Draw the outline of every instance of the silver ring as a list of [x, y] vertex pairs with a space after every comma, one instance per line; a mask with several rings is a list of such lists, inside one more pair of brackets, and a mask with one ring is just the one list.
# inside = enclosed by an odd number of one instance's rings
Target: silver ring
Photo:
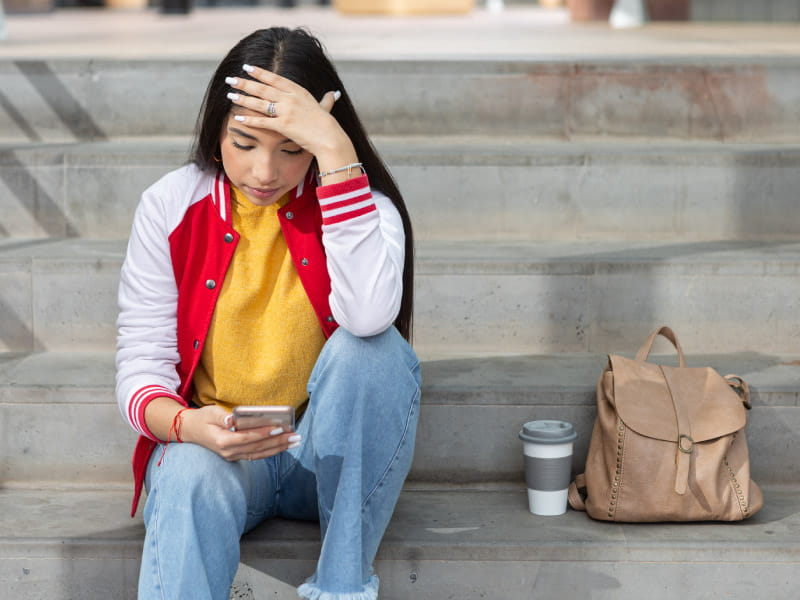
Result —
[[269, 102], [266, 111], [266, 115], [269, 117], [273, 118], [277, 117], [277, 114], [275, 108], [275, 103], [273, 102]]

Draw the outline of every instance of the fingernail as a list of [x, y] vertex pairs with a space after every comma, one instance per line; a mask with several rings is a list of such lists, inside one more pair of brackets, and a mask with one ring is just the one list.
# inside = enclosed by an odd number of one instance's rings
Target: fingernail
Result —
[[245, 72], [251, 73], [254, 71], [254, 67], [248, 64], [244, 64], [243, 67], [242, 67]]
[[293, 435], [288, 438], [288, 442], [291, 443], [300, 442], [302, 438], [302, 436], [298, 434], [294, 434], [296, 435]]
[[238, 78], [234, 77], [226, 77], [224, 82], [230, 85], [234, 85], [238, 84]]
[[338, 90], [334, 92], [334, 100], [337, 101], [340, 99], [342, 94], [341, 91]]
[[279, 435], [283, 433], [283, 428], [278, 427], [269, 432], [271, 436]]
[[246, 117], [241, 115], [235, 115], [233, 119], [240, 122], [244, 122], [246, 119]]
[[290, 449], [293, 449], [298, 448], [301, 444], [300, 442], [296, 442], [291, 444], [286, 448]]
[[227, 98], [231, 100], [235, 101], [239, 99], [239, 94], [231, 92], [230, 91], [227, 95]]
[[227, 427], [231, 427], [232, 425], [232, 414], [231, 416], [230, 414], [226, 416], [224, 420], [224, 426]]

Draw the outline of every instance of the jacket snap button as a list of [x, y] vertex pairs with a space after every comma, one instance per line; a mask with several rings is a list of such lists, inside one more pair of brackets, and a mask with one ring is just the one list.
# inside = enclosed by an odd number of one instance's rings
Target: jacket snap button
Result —
[[194, 340], [193, 344], [193, 348], [196, 349], [200, 348], [199, 347], [199, 340]]
[[288, 220], [289, 220], [293, 219], [294, 215], [293, 212], [289, 211], [285, 214], [285, 215]]
[[226, 233], [224, 237], [224, 241], [227, 243], [231, 243], [234, 239], [234, 236], [230, 233]]
[[308, 259], [307, 258], [303, 258], [301, 261], [301, 263], [303, 266], [307, 266], [309, 263]]
[[327, 322], [333, 322], [334, 320], [333, 316], [330, 315], [326, 318]]
[[206, 281], [206, 284], [205, 284], [208, 289], [214, 289], [216, 286], [216, 282], [213, 280], [210, 279]]

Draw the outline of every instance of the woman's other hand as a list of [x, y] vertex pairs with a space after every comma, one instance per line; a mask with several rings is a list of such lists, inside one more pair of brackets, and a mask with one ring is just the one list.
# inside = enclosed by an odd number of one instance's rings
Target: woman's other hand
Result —
[[285, 431], [279, 427], [270, 426], [238, 431], [231, 431], [230, 413], [215, 404], [197, 409], [185, 411], [181, 415], [183, 419], [181, 435], [183, 441], [197, 444], [207, 448], [229, 461], [246, 460], [256, 460], [272, 456], [300, 443], [300, 436], [292, 431]]
[[179, 441], [198, 444], [216, 453], [228, 461], [253, 460], [269, 457], [294, 447], [300, 443], [300, 436], [292, 431], [286, 431], [270, 426], [239, 431], [231, 431], [230, 413], [219, 406], [211, 405], [196, 409], [187, 409], [171, 398], [156, 398], [148, 404], [145, 410], [145, 419], [150, 432], [161, 440], [168, 440], [172, 443]]

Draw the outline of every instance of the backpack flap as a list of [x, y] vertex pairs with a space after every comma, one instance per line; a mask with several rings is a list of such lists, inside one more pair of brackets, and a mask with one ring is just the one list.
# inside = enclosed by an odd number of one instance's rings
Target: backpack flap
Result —
[[609, 357], [614, 375], [614, 402], [617, 413], [626, 426], [642, 436], [674, 443], [676, 471], [675, 492], [683, 495], [687, 488], [692, 454], [696, 453], [695, 444], [730, 435], [746, 426], [746, 410], [741, 399], [724, 378], [711, 368], [669, 367], [613, 355]]

